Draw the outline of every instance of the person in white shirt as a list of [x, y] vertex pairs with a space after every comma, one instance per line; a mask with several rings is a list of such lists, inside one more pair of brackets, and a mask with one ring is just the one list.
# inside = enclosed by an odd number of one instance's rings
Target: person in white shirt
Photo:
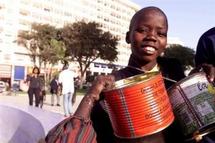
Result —
[[68, 63], [67, 65], [66, 63], [63, 67], [63, 68], [60, 74], [59, 75], [59, 82], [62, 86], [63, 102], [65, 117], [70, 116], [71, 116], [73, 112], [72, 108], [72, 104], [74, 104], [74, 100], [75, 101], [73, 96], [74, 94], [74, 73], [68, 69], [69, 67]]

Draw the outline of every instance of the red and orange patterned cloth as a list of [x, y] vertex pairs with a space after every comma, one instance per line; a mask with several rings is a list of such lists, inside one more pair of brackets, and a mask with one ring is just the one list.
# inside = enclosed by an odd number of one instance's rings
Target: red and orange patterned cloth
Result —
[[85, 121], [77, 117], [73, 116], [70, 117], [62, 121], [52, 129], [51, 129], [46, 137], [46, 143], [96, 143], [96, 134], [93, 128], [90, 119], [89, 121]]

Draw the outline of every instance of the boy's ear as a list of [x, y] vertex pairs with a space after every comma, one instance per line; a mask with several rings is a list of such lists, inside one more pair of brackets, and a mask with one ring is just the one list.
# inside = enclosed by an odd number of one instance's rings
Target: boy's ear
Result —
[[126, 34], [126, 39], [125, 39], [128, 44], [130, 44], [130, 42], [131, 42], [129, 37], [131, 36], [129, 36], [130, 34], [129, 30]]

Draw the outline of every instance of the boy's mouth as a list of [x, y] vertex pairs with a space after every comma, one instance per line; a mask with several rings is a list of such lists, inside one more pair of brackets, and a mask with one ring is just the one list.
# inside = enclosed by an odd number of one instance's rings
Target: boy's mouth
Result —
[[143, 46], [143, 51], [147, 54], [151, 55], [155, 53], [156, 51], [157, 50], [153, 47], [149, 46], [145, 46], [144, 48]]

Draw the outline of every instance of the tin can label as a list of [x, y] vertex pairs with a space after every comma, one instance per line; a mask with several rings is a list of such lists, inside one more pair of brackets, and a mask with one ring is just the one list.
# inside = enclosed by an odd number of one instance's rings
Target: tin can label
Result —
[[208, 82], [205, 76], [201, 74], [198, 74], [180, 83], [168, 92], [170, 96], [170, 101], [173, 107], [173, 110], [175, 114], [181, 125], [183, 131], [185, 135], [188, 135], [193, 133], [201, 128], [201, 127], [206, 126], [215, 122], [215, 96], [210, 90], [211, 86]]

